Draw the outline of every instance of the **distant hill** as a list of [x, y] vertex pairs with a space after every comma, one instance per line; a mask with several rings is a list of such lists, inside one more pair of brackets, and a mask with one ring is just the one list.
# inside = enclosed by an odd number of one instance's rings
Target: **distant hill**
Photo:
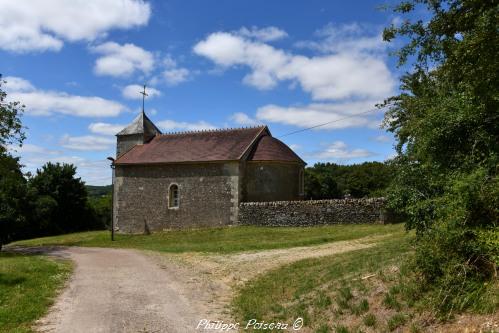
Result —
[[86, 187], [88, 194], [89, 197], [101, 197], [111, 193], [112, 189], [112, 185], [100, 186], [86, 185]]

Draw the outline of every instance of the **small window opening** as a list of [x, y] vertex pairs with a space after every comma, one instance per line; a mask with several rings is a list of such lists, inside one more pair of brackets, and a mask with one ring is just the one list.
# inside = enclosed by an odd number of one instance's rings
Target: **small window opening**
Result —
[[174, 184], [172, 184], [169, 189], [169, 208], [178, 208], [179, 206], [179, 194], [178, 185]]

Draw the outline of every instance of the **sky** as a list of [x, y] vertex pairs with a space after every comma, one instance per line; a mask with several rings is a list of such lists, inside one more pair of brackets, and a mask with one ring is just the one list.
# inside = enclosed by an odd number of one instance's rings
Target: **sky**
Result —
[[[0, 72], [7, 83], [2, 85], [10, 101], [20, 101], [27, 106], [22, 119], [27, 137], [23, 147], [10, 147], [11, 151], [20, 157], [26, 171], [34, 172], [48, 161], [75, 164], [80, 177], [89, 185], [111, 184], [111, 171], [106, 157], [115, 155], [116, 133], [133, 120], [142, 107], [141, 85], [147, 84], [146, 113], [163, 132], [267, 125], [273, 135], [287, 144], [310, 165], [320, 161], [346, 164], [386, 160], [394, 155], [393, 136], [380, 128], [384, 113], [374, 105], [397, 93], [400, 70], [390, 53], [395, 47], [382, 41], [382, 29], [392, 24], [399, 24], [401, 19], [390, 12], [379, 8], [387, 1], [275, 0], [197, 0], [154, 1], [126, 0], [43, 0], [0, 0]], [[329, 124], [309, 130], [304, 129], [328, 122]]]

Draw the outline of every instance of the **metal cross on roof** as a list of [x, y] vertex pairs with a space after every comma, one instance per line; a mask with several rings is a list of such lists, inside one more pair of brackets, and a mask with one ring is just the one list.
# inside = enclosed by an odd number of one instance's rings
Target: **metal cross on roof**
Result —
[[138, 92], [143, 95], [143, 107], [142, 111], [144, 112], [145, 110], [144, 105], [145, 107], [145, 97], [149, 95], [146, 92], [146, 84], [144, 84], [143, 87], [143, 91]]

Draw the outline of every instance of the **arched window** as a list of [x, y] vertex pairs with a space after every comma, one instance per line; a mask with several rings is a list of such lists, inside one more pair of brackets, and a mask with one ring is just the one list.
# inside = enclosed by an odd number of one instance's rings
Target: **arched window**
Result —
[[179, 206], [179, 192], [178, 185], [176, 184], [171, 184], [169, 188], [169, 197], [168, 204], [169, 208], [178, 208]]

